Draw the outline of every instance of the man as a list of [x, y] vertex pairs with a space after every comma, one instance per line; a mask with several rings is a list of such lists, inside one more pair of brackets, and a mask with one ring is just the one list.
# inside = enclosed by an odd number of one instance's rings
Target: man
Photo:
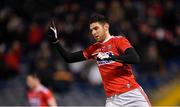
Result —
[[30, 89], [28, 92], [27, 96], [30, 104], [32, 106], [40, 107], [43, 106], [51, 106], [56, 107], [57, 105], [56, 101], [53, 95], [52, 96], [52, 92], [49, 89], [42, 85], [36, 73], [30, 73], [29, 75], [28, 73], [27, 80], [27, 84]]
[[55, 47], [56, 47], [59, 52], [65, 60], [69, 63], [71, 63], [81, 61], [88, 59], [92, 59], [96, 60], [102, 79], [104, 87], [105, 92], [107, 97], [106, 102], [106, 107], [135, 106], [145, 107], [149, 107], [150, 105], [149, 101], [146, 95], [142, 89], [139, 85], [135, 80], [135, 77], [133, 76], [132, 69], [130, 64], [138, 63], [139, 61], [139, 57], [135, 50], [131, 45], [127, 39], [125, 37], [119, 36], [113, 37], [115, 36], [110, 35], [109, 30], [109, 24], [108, 19], [104, 16], [100, 14], [93, 14], [90, 19], [90, 30], [93, 36], [97, 42], [96, 43], [81, 51], [76, 52], [72, 53], [67, 52], [61, 45], [57, 37], [57, 32], [54, 23], [51, 24], [48, 34], [49, 39], [53, 45]]

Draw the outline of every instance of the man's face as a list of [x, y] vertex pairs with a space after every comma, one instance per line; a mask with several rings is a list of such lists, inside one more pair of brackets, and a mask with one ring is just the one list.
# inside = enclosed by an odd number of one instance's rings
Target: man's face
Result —
[[101, 42], [105, 40], [106, 36], [105, 34], [107, 29], [106, 30], [105, 24], [99, 23], [100, 22], [95, 22], [90, 24], [90, 29], [91, 33], [96, 41]]
[[32, 89], [36, 87], [37, 79], [32, 76], [27, 76], [27, 80], [26, 80], [28, 87]]

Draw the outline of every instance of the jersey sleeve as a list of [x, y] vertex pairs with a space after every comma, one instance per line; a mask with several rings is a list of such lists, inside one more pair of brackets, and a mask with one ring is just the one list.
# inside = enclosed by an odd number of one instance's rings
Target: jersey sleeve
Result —
[[92, 48], [94, 47], [90, 46], [89, 47], [83, 50], [83, 54], [86, 59], [91, 59], [92, 57]]
[[121, 37], [117, 37], [116, 40], [116, 45], [119, 51], [120, 50], [123, 54], [127, 48], [131, 48], [132, 46], [128, 40], [124, 37], [120, 36]]

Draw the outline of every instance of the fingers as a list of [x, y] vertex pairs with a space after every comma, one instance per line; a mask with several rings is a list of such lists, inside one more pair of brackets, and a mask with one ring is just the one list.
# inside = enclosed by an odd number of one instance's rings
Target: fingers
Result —
[[49, 29], [53, 31], [52, 37], [53, 36], [56, 40], [58, 38], [57, 35], [57, 30], [56, 29], [54, 20], [52, 18]]
[[55, 23], [53, 19], [51, 21], [51, 27], [55, 29], [56, 27], [55, 28]]
[[51, 21], [50, 29], [54, 31], [56, 34], [56, 29], [55, 24], [53, 18]]
[[55, 33], [56, 31], [56, 29], [52, 27], [49, 28], [54, 31]]

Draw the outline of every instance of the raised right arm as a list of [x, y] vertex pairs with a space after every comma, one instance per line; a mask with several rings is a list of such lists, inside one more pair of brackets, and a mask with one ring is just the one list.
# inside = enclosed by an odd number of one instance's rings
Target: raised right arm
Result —
[[82, 61], [86, 60], [86, 59], [83, 54], [83, 51], [79, 51], [75, 52], [72, 53], [65, 50], [61, 45], [59, 41], [57, 35], [57, 31], [54, 23], [52, 20], [52, 22], [49, 29], [48, 34], [48, 39], [51, 43], [58, 51], [63, 58], [64, 58], [66, 62], [71, 63]]
[[71, 63], [82, 61], [86, 60], [86, 59], [83, 54], [83, 51], [79, 51], [75, 52], [72, 53], [67, 51], [61, 46], [60, 42], [57, 43], [52, 45], [58, 50], [58, 51], [63, 58], [64, 58], [66, 62]]

